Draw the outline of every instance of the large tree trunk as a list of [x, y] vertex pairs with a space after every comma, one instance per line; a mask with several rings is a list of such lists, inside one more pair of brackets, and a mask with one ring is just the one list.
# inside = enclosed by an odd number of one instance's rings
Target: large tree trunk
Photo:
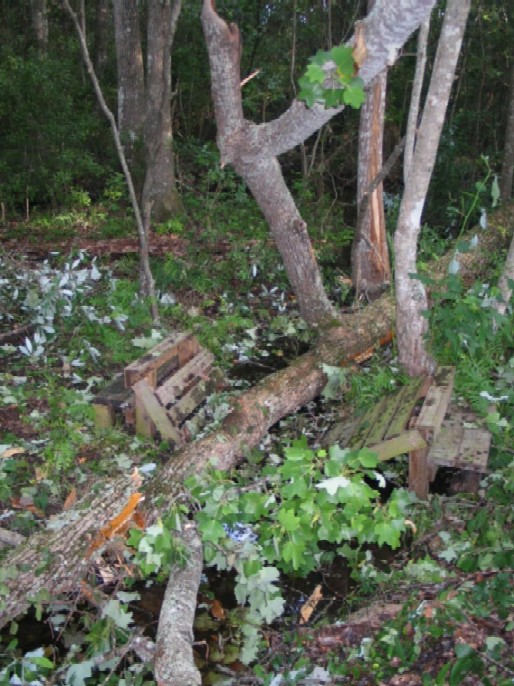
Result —
[[[237, 26], [225, 23], [216, 13], [213, 0], [203, 0], [202, 23], [209, 53], [213, 96], [222, 164], [232, 164], [248, 185], [264, 213], [283, 259], [290, 282], [297, 298], [301, 315], [312, 326], [322, 326], [335, 319], [337, 314], [325, 292], [315, 255], [305, 225], [284, 182], [277, 156], [300, 144], [341, 111], [343, 107], [328, 109], [318, 105], [310, 109], [296, 99], [285, 113], [273, 121], [259, 125], [252, 124], [244, 119], [241, 97], [240, 78], [241, 41]], [[434, 0], [404, 0], [392, 3], [385, 0], [378, 0], [374, 9], [361, 23], [368, 53], [359, 73], [367, 85], [388, 65], [393, 63], [401, 46], [424, 19], [434, 4]]]
[[421, 225], [421, 217], [435, 160], [453, 82], [471, 0], [448, 0], [429, 88], [410, 169], [401, 204], [395, 238], [395, 278], [397, 305], [396, 329], [400, 362], [410, 375], [418, 375], [433, 368], [433, 362], [426, 350], [424, 337], [427, 330], [427, 321], [423, 314], [428, 308], [425, 290], [420, 281], [413, 277], [417, 271], [417, 243]]
[[181, 208], [181, 202], [176, 186], [174, 167], [171, 104], [171, 48], [181, 7], [181, 0], [169, 1], [149, 0], [148, 5], [146, 93], [145, 144], [146, 152], [146, 172], [142, 200], [143, 213], [148, 214], [150, 207], [153, 220], [160, 223], [167, 219]]
[[504, 148], [503, 160], [501, 173], [500, 188], [501, 198], [504, 203], [512, 197], [512, 193], [514, 169], [514, 62], [511, 71], [509, 95], [509, 106]]
[[390, 281], [390, 271], [383, 200], [383, 187], [382, 183], [368, 195], [368, 188], [382, 168], [382, 156], [386, 90], [387, 84], [387, 70], [384, 69], [373, 81], [369, 88], [366, 101], [362, 107], [360, 120], [359, 141], [357, 198], [358, 214], [356, 232], [352, 248], [352, 279], [357, 295], [365, 294], [370, 299], [376, 298], [384, 289]]
[[144, 164], [143, 145], [145, 118], [145, 90], [143, 56], [141, 46], [138, 0], [114, 0], [113, 4], [114, 16], [114, 26], [117, 66], [118, 96], [118, 127], [126, 156], [134, 181], [136, 192], [140, 193], [144, 176]]

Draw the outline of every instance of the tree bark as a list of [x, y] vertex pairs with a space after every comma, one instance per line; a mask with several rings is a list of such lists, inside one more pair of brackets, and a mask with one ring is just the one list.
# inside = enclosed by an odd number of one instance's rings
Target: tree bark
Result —
[[108, 50], [110, 22], [110, 0], [98, 0], [96, 8], [95, 23], [95, 49], [94, 64], [95, 70], [99, 78], [102, 79], [108, 60]]
[[141, 46], [139, 15], [139, 4], [137, 0], [114, 0], [113, 4], [118, 90], [118, 126], [125, 154], [132, 174], [137, 195], [141, 192], [144, 175], [144, 147], [143, 143], [145, 120], [145, 90], [143, 56]]
[[46, 0], [31, 0], [31, 7], [32, 23], [34, 30], [37, 45], [40, 55], [45, 56], [48, 49], [49, 31], [47, 5]]
[[[355, 236], [352, 247], [352, 279], [357, 295], [365, 294], [370, 299], [376, 298], [384, 289], [390, 281], [390, 271], [383, 200], [383, 186], [381, 182], [377, 188], [369, 193], [368, 188], [382, 168], [382, 157], [386, 91], [387, 85], [387, 71], [385, 68], [373, 81], [369, 88], [366, 101], [361, 110], [359, 139], [357, 197], [358, 216]], [[366, 194], [366, 202], [362, 202]]]
[[426, 102], [418, 134], [409, 175], [402, 200], [395, 237], [395, 278], [397, 305], [397, 320], [396, 325], [399, 360], [409, 374], [413, 376], [432, 370], [434, 364], [426, 350], [424, 337], [427, 330], [427, 321], [423, 315], [428, 308], [425, 289], [416, 277], [417, 242], [421, 226], [421, 216], [427, 193], [453, 82], [471, 0], [448, 0]]
[[[310, 326], [322, 326], [337, 318], [337, 312], [330, 302], [323, 287], [321, 275], [306, 227], [284, 182], [277, 156], [302, 142], [344, 108], [326, 109], [318, 104], [310, 109], [296, 99], [284, 114], [271, 122], [256, 125], [244, 119], [241, 96], [240, 77], [241, 42], [238, 27], [225, 22], [216, 13], [213, 0], [203, 0], [202, 23], [208, 49], [211, 72], [212, 90], [218, 133], [217, 139], [223, 165], [231, 163], [250, 188], [269, 224], [271, 232], [281, 253], [290, 282], [297, 298], [301, 315]], [[434, 0], [405, 0], [393, 3], [383, 0], [378, 0], [374, 9], [361, 23], [369, 55], [361, 66], [360, 75], [367, 85], [389, 64], [393, 63], [401, 46], [424, 19], [434, 4]]]
[[500, 190], [501, 200], [504, 202], [508, 201], [512, 196], [513, 179], [514, 171], [514, 62], [511, 71], [509, 94], [509, 106], [504, 149], [500, 183]]
[[170, 1], [148, 0], [146, 92], [145, 142], [146, 154], [146, 171], [142, 197], [143, 214], [148, 213], [150, 207], [153, 221], [162, 222], [181, 209], [181, 202], [176, 186], [174, 166], [171, 106], [171, 48], [181, 7], [181, 0]]
[[203, 567], [203, 554], [202, 543], [193, 524], [189, 524], [182, 537], [187, 549], [188, 558], [184, 567], [175, 567], [169, 579], [160, 613], [156, 641], [154, 672], [158, 685], [167, 686], [200, 686], [202, 679], [199, 671], [195, 665], [192, 647], [194, 638], [192, 629], [196, 610], [198, 589], [200, 584]]
[[406, 138], [404, 158], [404, 184], [407, 185], [412, 163], [417, 133], [422, 89], [426, 67], [427, 55], [427, 47], [430, 24], [430, 16], [422, 24], [419, 30], [415, 71], [406, 132]]

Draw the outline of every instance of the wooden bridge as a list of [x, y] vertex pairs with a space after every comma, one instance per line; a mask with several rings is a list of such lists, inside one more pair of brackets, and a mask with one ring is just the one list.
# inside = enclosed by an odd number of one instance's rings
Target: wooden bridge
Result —
[[409, 455], [409, 488], [421, 499], [427, 499], [430, 483], [434, 479], [439, 466], [453, 467], [467, 472], [467, 482], [471, 488], [477, 488], [480, 474], [486, 472], [491, 439], [491, 433], [483, 427], [478, 417], [469, 410], [464, 410], [451, 402], [455, 371], [453, 367], [440, 367], [433, 377], [415, 379], [396, 394], [383, 397], [381, 401], [355, 422], [337, 425], [327, 436], [327, 441], [355, 449], [366, 447], [376, 452], [383, 462], [405, 453]]

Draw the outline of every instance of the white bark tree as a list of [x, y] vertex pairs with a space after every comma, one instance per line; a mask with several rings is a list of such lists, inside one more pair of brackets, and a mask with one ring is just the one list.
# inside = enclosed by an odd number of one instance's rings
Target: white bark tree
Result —
[[427, 321], [423, 314], [428, 308], [425, 290], [420, 281], [415, 278], [416, 272], [417, 244], [421, 226], [421, 217], [433, 169], [455, 73], [465, 27], [470, 7], [470, 0], [448, 0], [427, 96], [401, 204], [395, 238], [395, 278], [397, 309], [396, 329], [400, 362], [411, 376], [433, 370], [433, 362], [426, 350], [424, 337], [427, 330]]
[[[241, 41], [237, 26], [224, 22], [215, 11], [213, 0], [203, 0], [202, 22], [209, 53], [213, 96], [218, 133], [217, 138], [223, 164], [232, 164], [248, 185], [268, 222], [271, 232], [283, 259], [290, 282], [295, 292], [302, 317], [312, 326], [322, 326], [330, 323], [339, 316], [326, 295], [316, 259], [305, 224], [284, 181], [277, 156], [300, 144], [341, 111], [344, 107], [326, 108], [322, 105], [315, 105], [309, 110], [303, 102], [295, 100], [283, 115], [272, 121], [258, 125], [244, 119], [240, 82]], [[426, 17], [436, 0], [377, 0], [375, 8], [360, 24], [368, 55], [361, 65], [359, 75], [367, 86], [387, 66], [393, 64], [400, 48]]]

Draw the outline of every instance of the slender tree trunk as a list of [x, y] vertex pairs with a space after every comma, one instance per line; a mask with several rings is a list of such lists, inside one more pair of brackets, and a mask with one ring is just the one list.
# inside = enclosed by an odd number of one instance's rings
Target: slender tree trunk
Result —
[[[319, 105], [307, 110], [304, 103], [295, 100], [286, 112], [275, 120], [259, 125], [244, 120], [241, 100], [240, 77], [241, 40], [237, 26], [224, 22], [215, 11], [213, 0], [203, 0], [202, 23], [209, 53], [213, 96], [222, 164], [232, 164], [250, 188], [266, 218], [283, 259], [290, 282], [297, 298], [301, 315], [310, 326], [322, 326], [335, 319], [337, 315], [325, 292], [315, 255], [304, 223], [287, 189], [276, 157], [302, 143], [344, 108], [326, 109]], [[418, 27], [434, 4], [434, 0], [400, 0], [392, 4], [384, 0], [377, 0], [375, 8], [361, 24], [365, 37], [368, 55], [358, 73], [367, 85], [389, 64], [394, 62], [399, 48]]]
[[[387, 72], [385, 68], [373, 81], [369, 88], [366, 101], [361, 109], [359, 138], [357, 200], [358, 214], [355, 238], [352, 247], [352, 279], [357, 295], [366, 294], [371, 300], [381, 293], [390, 281], [390, 271], [383, 200], [383, 187], [382, 183], [369, 194], [368, 188], [382, 168], [383, 137], [385, 112], [385, 100], [387, 84]], [[362, 202], [366, 194], [366, 202]]]
[[31, 9], [32, 21], [38, 49], [40, 55], [46, 55], [48, 50], [49, 30], [47, 8], [46, 0], [31, 0]]
[[100, 79], [102, 78], [108, 61], [108, 52], [110, 25], [110, 0], [98, 0], [96, 8], [95, 25], [95, 50], [94, 65], [95, 71]]
[[181, 209], [181, 201], [176, 186], [174, 167], [171, 107], [171, 48], [181, 7], [181, 0], [170, 1], [148, 0], [148, 26], [146, 88], [146, 110], [145, 129], [146, 171], [142, 201], [144, 215], [150, 207], [153, 221], [162, 222]]
[[427, 321], [423, 314], [428, 308], [425, 290], [420, 281], [415, 278], [416, 271], [417, 243], [421, 225], [421, 217], [435, 161], [441, 133], [453, 82], [471, 0], [448, 0], [426, 102], [418, 134], [410, 171], [401, 204], [395, 238], [395, 278], [397, 305], [397, 337], [400, 362], [411, 376], [432, 370], [433, 362], [426, 350], [424, 337], [427, 330]]
[[118, 128], [126, 158], [130, 168], [137, 195], [141, 192], [144, 176], [144, 151], [145, 97], [144, 69], [140, 35], [139, 14], [139, 5], [138, 0], [113, 0], [115, 42], [117, 66], [118, 98]]
[[511, 71], [509, 94], [509, 106], [502, 167], [501, 173], [500, 188], [501, 200], [504, 202], [508, 201], [512, 196], [513, 179], [514, 171], [514, 62]]
[[404, 158], [404, 185], [407, 185], [412, 163], [417, 133], [421, 99], [421, 95], [426, 66], [427, 56], [427, 47], [430, 24], [430, 16], [421, 25], [418, 37], [416, 64], [406, 132], [405, 136], [406, 140]]
[[115, 119], [106, 102], [92, 63], [84, 34], [78, 17], [71, 7], [68, 0], [62, 0], [63, 6], [73, 21], [78, 37], [83, 59], [90, 77], [101, 109], [109, 122], [118, 156], [128, 188], [133, 210], [135, 215], [140, 244], [140, 269], [142, 290], [145, 296], [149, 297], [152, 316], [155, 323], [159, 324], [159, 315], [152, 273], [150, 268], [148, 234], [144, 226], [130, 170], [128, 165]]

